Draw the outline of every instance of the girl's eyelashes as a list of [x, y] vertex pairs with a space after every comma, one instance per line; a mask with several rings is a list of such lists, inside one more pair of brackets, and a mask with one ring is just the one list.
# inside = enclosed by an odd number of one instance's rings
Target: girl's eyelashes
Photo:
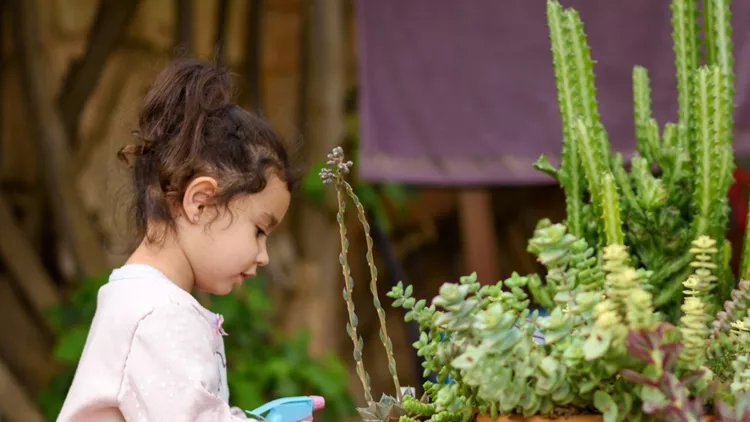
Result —
[[257, 229], [257, 234], [260, 236], [267, 236], [266, 232], [261, 228], [259, 226]]

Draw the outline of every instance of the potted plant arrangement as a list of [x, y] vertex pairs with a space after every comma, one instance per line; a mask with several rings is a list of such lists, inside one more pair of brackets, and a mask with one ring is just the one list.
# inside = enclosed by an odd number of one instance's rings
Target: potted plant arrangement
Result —
[[[417, 321], [423, 334], [414, 346], [425, 359], [425, 374], [436, 373], [438, 382], [425, 384], [422, 398], [400, 386], [383, 309], [377, 293], [377, 278], [367, 220], [360, 202], [345, 178], [351, 167], [340, 148], [334, 149], [320, 177], [337, 188], [342, 252], [339, 258], [346, 282], [343, 295], [350, 315], [346, 330], [353, 342], [357, 372], [364, 388], [367, 407], [359, 410], [364, 421], [556, 420], [629, 421], [652, 420], [696, 422], [701, 420], [750, 421], [750, 281], [745, 280], [750, 264], [750, 240], [745, 237], [738, 283], [729, 266], [730, 245], [726, 238], [729, 210], [727, 199], [734, 163], [732, 140], [734, 83], [729, 0], [704, 0], [702, 15], [704, 56], [700, 58], [698, 9], [695, 0], [673, 0], [671, 6], [678, 86], [679, 120], [660, 128], [651, 115], [648, 71], [640, 66], [633, 70], [635, 122], [638, 154], [631, 159], [629, 172], [621, 153], [613, 154], [597, 110], [593, 66], [581, 21], [576, 10], [563, 8], [556, 0], [547, 0], [547, 15], [563, 130], [562, 162], [557, 170], [543, 156], [534, 166], [557, 179], [566, 193], [567, 220], [561, 223], [540, 220], [527, 248], [547, 270], [545, 275], [515, 275], [492, 286], [481, 286], [474, 275], [443, 285], [431, 303], [413, 298], [413, 287], [400, 284], [389, 292], [395, 306], [407, 309], [406, 319]], [[381, 339], [387, 350], [397, 396], [373, 400], [362, 361], [362, 340], [357, 334], [357, 320], [352, 299], [353, 282], [347, 260], [348, 245], [344, 215], [347, 197], [354, 202], [367, 239], [370, 287], [381, 324]], [[550, 312], [543, 318], [531, 305], [531, 297]]]

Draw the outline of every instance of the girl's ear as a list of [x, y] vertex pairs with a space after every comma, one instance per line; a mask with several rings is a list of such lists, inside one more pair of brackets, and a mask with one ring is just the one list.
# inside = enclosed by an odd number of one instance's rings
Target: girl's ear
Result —
[[190, 223], [196, 224], [200, 222], [206, 209], [211, 205], [218, 188], [218, 183], [214, 178], [206, 176], [202, 176], [193, 180], [186, 188], [182, 204], [184, 214]]

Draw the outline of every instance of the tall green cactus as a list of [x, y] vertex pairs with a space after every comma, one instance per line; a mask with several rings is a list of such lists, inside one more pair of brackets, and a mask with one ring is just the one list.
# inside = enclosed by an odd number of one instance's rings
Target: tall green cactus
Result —
[[[571, 37], [568, 25], [566, 25], [561, 5], [556, 2], [547, 2], [547, 12], [552, 46], [552, 54], [556, 81], [558, 103], [563, 124], [563, 134], [562, 161], [558, 176], [566, 195], [566, 209], [568, 217], [567, 223], [572, 234], [579, 237], [583, 235], [583, 204], [584, 176], [576, 144], [573, 140], [573, 127], [577, 113], [578, 104], [582, 104], [581, 91], [577, 90], [575, 69], [569, 56]], [[543, 156], [537, 164], [547, 163]]]
[[[621, 153], [612, 154], [606, 131], [599, 116], [592, 60], [582, 24], [577, 11], [563, 8], [557, 0], [549, 0], [547, 8], [549, 32], [562, 125], [562, 158], [559, 171], [552, 169], [544, 156], [535, 167], [557, 177], [566, 194], [567, 223], [570, 233], [600, 250], [607, 244], [625, 244], [635, 265], [643, 270], [652, 271], [649, 283], [660, 291], [653, 303], [661, 311], [666, 311], [672, 321], [677, 322], [683, 285], [690, 272], [692, 240], [704, 235], [716, 240], [719, 251], [715, 256], [717, 283], [715, 300], [724, 301], [732, 290], [734, 278], [725, 258], [730, 252], [726, 235], [729, 213], [727, 194], [733, 179], [734, 157], [732, 147], [734, 66], [729, 0], [705, 0], [700, 25], [697, 0], [672, 0], [670, 10], [677, 85], [678, 121], [660, 126], [653, 116], [651, 96], [652, 88], [648, 70], [642, 66], [635, 66], [632, 73], [635, 135], [637, 155], [631, 160], [629, 172]], [[743, 274], [749, 267], [747, 240], [743, 252]], [[555, 287], [549, 286], [535, 291], [544, 291], [547, 298], [554, 297]], [[588, 229], [587, 213], [593, 213], [595, 228]], [[701, 46], [706, 54], [701, 58]]]

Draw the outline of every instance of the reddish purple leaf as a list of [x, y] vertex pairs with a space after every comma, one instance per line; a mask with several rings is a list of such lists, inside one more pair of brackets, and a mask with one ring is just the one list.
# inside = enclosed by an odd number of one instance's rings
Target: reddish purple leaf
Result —
[[628, 333], [627, 340], [627, 348], [630, 354], [642, 361], [648, 363], [654, 363], [653, 359], [648, 351], [652, 350], [648, 347], [648, 344], [645, 337], [638, 332], [632, 331]]
[[623, 378], [628, 380], [637, 384], [649, 386], [656, 388], [659, 384], [655, 381], [650, 379], [643, 375], [634, 371], [627, 369], [622, 369], [620, 372]]
[[682, 347], [679, 343], [671, 343], [660, 346], [660, 348], [664, 354], [663, 357], [663, 370], [671, 372], [677, 362], [679, 356], [679, 352]]
[[688, 385], [692, 383], [704, 375], [705, 371], [701, 369], [699, 369], [691, 372], [681, 379], [681, 383], [685, 385]]
[[689, 418], [676, 406], [671, 404], [666, 406], [660, 413], [663, 419], [672, 422], [689, 422]]

